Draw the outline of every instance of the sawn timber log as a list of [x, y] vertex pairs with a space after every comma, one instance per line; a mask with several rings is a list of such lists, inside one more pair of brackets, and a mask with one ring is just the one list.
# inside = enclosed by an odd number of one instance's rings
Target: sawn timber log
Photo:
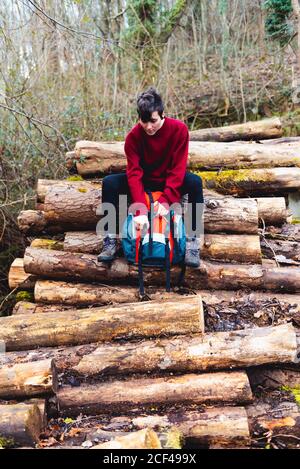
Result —
[[219, 372], [206, 374], [189, 374], [176, 377], [148, 378], [130, 379], [123, 381], [106, 382], [93, 385], [83, 385], [77, 388], [65, 387], [58, 391], [57, 398], [60, 411], [73, 415], [82, 412], [87, 414], [96, 413], [102, 413], [121, 412], [137, 406], [141, 408], [153, 405], [162, 405], [180, 403], [184, 404], [225, 403], [250, 403], [253, 398], [246, 372]]
[[[137, 289], [133, 286], [117, 286], [92, 284], [38, 279], [35, 284], [34, 295], [36, 303], [20, 302], [16, 304], [14, 314], [23, 314], [27, 312], [39, 313], [40, 312], [47, 312], [47, 308], [53, 307], [53, 311], [62, 311], [73, 306], [80, 307], [105, 304], [136, 302], [140, 301]], [[275, 299], [280, 302], [300, 306], [300, 295], [253, 291], [254, 292], [236, 291], [224, 291], [194, 290], [196, 294], [200, 295], [202, 299], [205, 303], [210, 305], [219, 303], [223, 301], [232, 302], [238, 302], [266, 300], [270, 300]], [[174, 291], [167, 293], [163, 287], [147, 287], [147, 294], [151, 300], [159, 301], [179, 297]], [[41, 311], [44, 306], [45, 311]]]
[[16, 315], [0, 318], [0, 339], [4, 344], [7, 351], [16, 350], [24, 350], [39, 347], [86, 344], [98, 341], [109, 341], [122, 338], [133, 339], [139, 337], [151, 337], [161, 335], [172, 335], [204, 332], [204, 323], [202, 301], [200, 297], [194, 295], [175, 301], [130, 303], [121, 305], [79, 310], [67, 311], [62, 315], [55, 312], [44, 313], [42, 322], [39, 315]]
[[[27, 248], [24, 257], [24, 268], [26, 272], [45, 278], [61, 280], [80, 280], [107, 283], [133, 284], [137, 282], [138, 276], [138, 268], [134, 265], [129, 265], [125, 259], [118, 259], [110, 263], [99, 263], [95, 255], [72, 253], [32, 248]], [[199, 269], [187, 268], [185, 278], [190, 288], [229, 290], [243, 288], [262, 289], [285, 292], [300, 292], [300, 268], [285, 268], [267, 267], [257, 264], [249, 266], [245, 264], [219, 264], [206, 261], [202, 261], [202, 265]], [[144, 276], [145, 284], [161, 285], [161, 269], [151, 268], [144, 268]], [[177, 283], [180, 269], [175, 266], [171, 270], [171, 279], [174, 285]]]
[[246, 122], [242, 124], [236, 124], [222, 127], [202, 129], [198, 130], [190, 131], [190, 141], [204, 141], [227, 142], [239, 140], [243, 140], [248, 141], [248, 140], [273, 139], [281, 137], [283, 134], [282, 124], [279, 118], [270, 118], [251, 122]]
[[[193, 171], [225, 169], [247, 169], [281, 167], [291, 167], [300, 165], [299, 148], [298, 144], [288, 145], [284, 144], [272, 145], [264, 144], [235, 142], [231, 143], [209, 142], [190, 142], [189, 147], [189, 154], [187, 168]], [[114, 142], [110, 143], [104, 142], [79, 141], [77, 144], [75, 165], [78, 173], [83, 176], [92, 175], [100, 175], [112, 173], [125, 172], [127, 163], [125, 155], [123, 142]], [[80, 156], [84, 156], [84, 161], [80, 162]]]
[[[202, 336], [196, 333], [193, 337], [185, 336], [170, 339], [164, 338], [140, 341], [134, 341], [124, 344], [100, 344], [94, 343], [79, 346], [54, 348], [42, 348], [27, 351], [7, 352], [0, 360], [1, 366], [9, 366], [16, 362], [27, 364], [31, 362], [53, 359], [58, 373], [67, 372], [85, 381], [89, 378], [102, 378], [106, 376], [128, 375], [134, 373], [145, 373], [149, 372], [157, 374], [175, 372], [194, 372], [213, 371], [231, 368], [252, 367], [281, 363], [291, 367], [299, 361], [297, 354], [300, 348], [296, 341], [296, 333], [291, 324], [277, 326], [256, 328], [238, 331], [206, 333]], [[263, 352], [265, 343], [266, 353]]]
[[33, 446], [38, 441], [43, 425], [39, 407], [35, 404], [17, 403], [17, 404], [0, 405], [0, 435], [8, 440], [11, 439], [12, 446], [23, 445], [28, 445]]
[[[253, 235], [235, 235], [225, 236], [221, 234], [205, 234], [204, 238], [200, 238], [202, 242], [200, 250], [202, 259], [219, 260], [223, 262], [228, 262], [256, 264], [261, 263], [261, 252], [259, 236]], [[71, 252], [97, 254], [101, 251], [103, 238], [94, 232], [68, 232], [65, 234], [64, 247], [64, 251]], [[37, 244], [31, 243], [31, 247], [44, 247]]]

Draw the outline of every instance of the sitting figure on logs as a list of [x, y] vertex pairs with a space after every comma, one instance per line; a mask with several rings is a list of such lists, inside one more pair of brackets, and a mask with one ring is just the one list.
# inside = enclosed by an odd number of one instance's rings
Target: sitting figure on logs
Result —
[[[119, 221], [121, 203], [126, 203], [121, 196], [131, 196], [132, 204], [129, 209], [134, 216], [134, 222], [137, 229], [149, 228], [148, 212], [145, 193], [151, 191], [161, 191], [161, 195], [154, 205], [155, 212], [163, 217], [167, 216], [172, 206], [179, 204], [182, 196], [188, 193], [188, 209], [185, 217], [186, 233], [186, 245], [185, 264], [192, 267], [200, 267], [200, 236], [202, 224], [203, 198], [202, 179], [198, 176], [186, 171], [188, 154], [189, 134], [187, 126], [179, 120], [165, 116], [163, 103], [161, 97], [154, 88], [150, 88], [138, 96], [137, 103], [137, 109], [139, 121], [129, 132], [125, 141], [125, 152], [127, 160], [127, 168], [126, 173], [108, 175], [103, 179], [102, 196], [103, 211], [111, 204], [114, 209], [116, 220]], [[103, 248], [98, 257], [98, 261], [113, 261], [117, 251], [117, 236], [107, 223], [104, 231]], [[124, 215], [124, 207], [121, 211]]]

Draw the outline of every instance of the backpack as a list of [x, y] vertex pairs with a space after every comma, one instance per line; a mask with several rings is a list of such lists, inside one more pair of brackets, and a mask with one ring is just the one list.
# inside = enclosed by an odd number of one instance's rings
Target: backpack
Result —
[[149, 226], [148, 232], [143, 232], [135, 229], [133, 218], [133, 214], [129, 214], [123, 225], [122, 236], [122, 245], [125, 257], [129, 263], [138, 265], [139, 281], [139, 290], [141, 297], [145, 297], [143, 274], [143, 265], [159, 267], [166, 269], [166, 291], [170, 292], [170, 269], [171, 265], [181, 265], [181, 270], [178, 283], [180, 286], [183, 281], [185, 272], [185, 262], [184, 264], [186, 241], [186, 237], [184, 224], [182, 216], [170, 211], [168, 217], [157, 216], [154, 212], [154, 203], [160, 196], [163, 192], [145, 192], [147, 202]]

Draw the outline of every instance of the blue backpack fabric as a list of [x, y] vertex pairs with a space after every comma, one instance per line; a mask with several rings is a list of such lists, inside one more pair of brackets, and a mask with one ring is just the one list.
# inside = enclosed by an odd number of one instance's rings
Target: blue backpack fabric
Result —
[[186, 237], [184, 224], [182, 216], [170, 211], [167, 217], [162, 217], [155, 214], [153, 208], [153, 198], [151, 193], [148, 193], [151, 204], [148, 213], [148, 218], [150, 227], [148, 232], [137, 231], [134, 226], [133, 215], [129, 214], [123, 225], [122, 236], [122, 245], [125, 257], [129, 263], [138, 265], [139, 269], [139, 288], [141, 297], [145, 295], [144, 289], [143, 274], [142, 266], [152, 266], [164, 268], [166, 271], [166, 290], [170, 292], [170, 269], [171, 265], [181, 265], [181, 271], [179, 279], [179, 285], [183, 281], [185, 270], [184, 257], [185, 259]]

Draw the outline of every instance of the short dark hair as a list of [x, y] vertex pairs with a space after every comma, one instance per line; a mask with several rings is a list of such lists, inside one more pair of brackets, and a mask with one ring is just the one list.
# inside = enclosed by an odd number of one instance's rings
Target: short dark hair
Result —
[[164, 109], [164, 107], [161, 96], [158, 93], [155, 88], [151, 87], [149, 89], [139, 95], [137, 99], [137, 111], [140, 119], [145, 123], [151, 121], [151, 116], [153, 112], [157, 111], [160, 117], [162, 118]]

